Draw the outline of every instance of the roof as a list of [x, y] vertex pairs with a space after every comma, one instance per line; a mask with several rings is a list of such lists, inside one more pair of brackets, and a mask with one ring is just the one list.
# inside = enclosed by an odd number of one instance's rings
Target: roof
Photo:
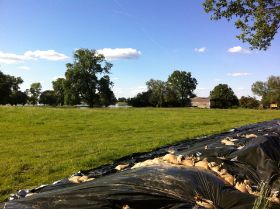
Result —
[[195, 97], [190, 100], [193, 102], [210, 102], [210, 98], [208, 97]]

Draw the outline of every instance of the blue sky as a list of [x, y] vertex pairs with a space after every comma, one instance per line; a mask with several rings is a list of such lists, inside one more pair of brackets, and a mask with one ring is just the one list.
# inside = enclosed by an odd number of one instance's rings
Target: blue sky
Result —
[[211, 89], [219, 83], [225, 83], [230, 85], [238, 96], [251, 95], [250, 85], [257, 80], [265, 81], [269, 75], [279, 75], [280, 69], [280, 38], [277, 34], [271, 46], [267, 51], [248, 51], [249, 46], [235, 38], [238, 33], [233, 24], [223, 20], [219, 21], [211, 21], [209, 15], [204, 12], [202, 5], [202, 0], [83, 0], [0, 0], [0, 70], [11, 75], [21, 76], [25, 82], [21, 87], [22, 91], [29, 87], [32, 82], [42, 82], [43, 90], [52, 89], [51, 83], [53, 79], [63, 76], [66, 70], [65, 64], [72, 61], [72, 55], [76, 48], [86, 48], [100, 50], [114, 65], [111, 72], [111, 77], [114, 83], [114, 91], [117, 97], [131, 97], [145, 90], [145, 82], [152, 78], [165, 80], [175, 69], [189, 71], [198, 81], [198, 86], [196, 92], [197, 96], [208, 96]]

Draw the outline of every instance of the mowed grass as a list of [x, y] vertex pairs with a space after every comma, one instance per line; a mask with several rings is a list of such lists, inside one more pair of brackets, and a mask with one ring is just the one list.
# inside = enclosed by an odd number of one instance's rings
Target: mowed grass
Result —
[[46, 184], [68, 176], [82, 169], [90, 169], [112, 161], [126, 155], [137, 152], [149, 151], [155, 148], [182, 140], [222, 132], [243, 125], [257, 122], [280, 118], [280, 111], [262, 110], [245, 110], [241, 109], [227, 110], [211, 110], [180, 108], [164, 109], [155, 108], [123, 109], [76, 109], [29, 107], [0, 107], [0, 200], [2, 201], [18, 189], [31, 188], [42, 184]]

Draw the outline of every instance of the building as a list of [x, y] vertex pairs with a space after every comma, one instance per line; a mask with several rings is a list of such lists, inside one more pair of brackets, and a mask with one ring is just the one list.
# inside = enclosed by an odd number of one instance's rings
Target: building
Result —
[[192, 98], [191, 101], [191, 105], [192, 107], [205, 108], [210, 108], [210, 98], [208, 97], [194, 97], [196, 98]]

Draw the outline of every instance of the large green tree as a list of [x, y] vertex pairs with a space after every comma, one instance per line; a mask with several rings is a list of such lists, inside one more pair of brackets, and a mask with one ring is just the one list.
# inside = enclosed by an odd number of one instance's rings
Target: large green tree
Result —
[[226, 84], [220, 84], [214, 87], [214, 88], [210, 93], [210, 104], [211, 108], [228, 108], [240, 105], [237, 97], [234, 93], [232, 89]]
[[151, 102], [150, 104], [151, 91], [145, 91], [147, 92], [142, 92], [137, 94], [136, 96], [132, 98], [128, 98], [127, 101], [128, 105], [130, 105], [134, 107], [145, 107], [152, 106]]
[[169, 88], [173, 90], [176, 94], [179, 100], [179, 102], [181, 105], [182, 106], [186, 106], [190, 105], [190, 98], [194, 97], [195, 96], [193, 92], [196, 88], [197, 84], [197, 80], [193, 77], [192, 76], [190, 72], [175, 70], [168, 78], [167, 84]]
[[158, 107], [162, 107], [165, 101], [167, 90], [167, 86], [166, 82], [159, 80], [150, 79], [150, 80], [146, 82], [147, 87], [150, 92], [151, 92], [150, 101], [154, 106]]
[[37, 104], [39, 100], [39, 97], [41, 93], [41, 89], [42, 89], [41, 83], [37, 82], [38, 83], [32, 83], [29, 90], [28, 91], [29, 96], [30, 94], [29, 98], [29, 102], [33, 105]]
[[117, 100], [111, 88], [113, 84], [110, 80], [110, 77], [107, 75], [106, 75], [101, 78], [100, 79], [98, 83], [98, 93], [100, 101], [100, 105], [102, 105], [106, 107], [110, 105], [111, 104], [115, 104]]
[[273, 39], [277, 31], [280, 26], [280, 0], [205, 0], [204, 4], [204, 8], [207, 13], [211, 13], [211, 19], [218, 20], [224, 18], [229, 21], [233, 19], [235, 23], [236, 28], [241, 29], [241, 33], [236, 37], [239, 39], [250, 44], [252, 49], [255, 48], [255, 49], [266, 50], [270, 46]]
[[52, 82], [54, 93], [55, 97], [56, 95], [57, 100], [57, 104], [61, 105], [62, 106], [64, 105], [65, 89], [65, 79], [63, 78], [60, 78], [56, 79], [56, 80]]
[[259, 96], [263, 98], [261, 100], [263, 105], [263, 106], [268, 107], [270, 104], [275, 103], [279, 105], [280, 105], [280, 76], [270, 76], [266, 82], [258, 81], [253, 84], [251, 88], [251, 89], [254, 94]]
[[91, 107], [95, 105], [100, 103], [99, 99], [100, 97], [98, 94], [98, 85], [100, 81], [100, 77], [102, 77], [109, 74], [111, 67], [112, 69], [112, 64], [106, 61], [104, 56], [102, 54], [98, 54], [95, 50], [83, 49], [79, 49], [74, 52], [74, 59], [73, 63], [66, 64], [67, 70], [65, 74], [66, 80], [65, 88], [66, 86], [66, 98], [77, 99], [77, 96], [81, 98], [82, 101], [86, 103]]
[[17, 104], [25, 105], [27, 103], [28, 99], [28, 97], [26, 93], [21, 91], [15, 91], [13, 92], [12, 92], [9, 98], [9, 103], [12, 105], [19, 105]]
[[20, 77], [16, 77], [9, 75], [7, 75], [0, 71], [0, 104], [5, 104], [9, 103], [9, 101], [11, 94], [18, 91], [19, 89], [19, 85], [24, 82], [23, 81]]
[[57, 98], [54, 91], [50, 90], [45, 90], [47, 91], [43, 91], [40, 96], [39, 98], [39, 102], [40, 104], [49, 105], [57, 105]]
[[256, 109], [257, 108], [260, 106], [260, 102], [254, 97], [246, 96], [248, 97], [242, 96], [239, 101], [241, 107], [244, 108]]

